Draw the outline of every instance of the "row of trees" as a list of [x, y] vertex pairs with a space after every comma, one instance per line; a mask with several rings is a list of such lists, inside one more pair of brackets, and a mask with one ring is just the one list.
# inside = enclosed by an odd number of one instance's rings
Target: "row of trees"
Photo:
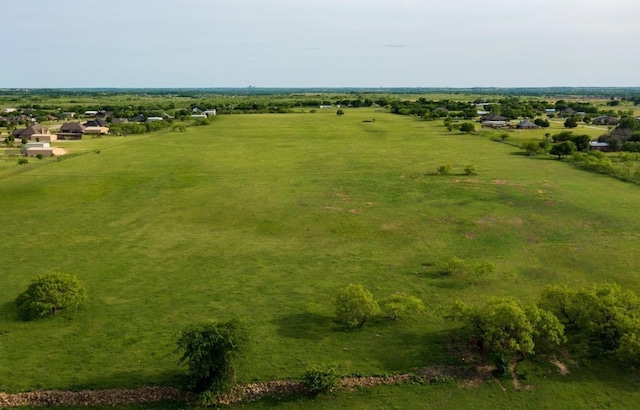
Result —
[[499, 367], [505, 369], [504, 363], [541, 351], [550, 351], [567, 342], [576, 353], [597, 356], [612, 354], [627, 362], [640, 363], [640, 301], [634, 293], [623, 289], [618, 285], [605, 283], [581, 288], [554, 285], [546, 288], [542, 293], [537, 303], [526, 305], [513, 298], [491, 298], [482, 306], [469, 306], [461, 302], [456, 303], [449, 318], [463, 323], [469, 337], [482, 355], [490, 355]]
[[[555, 285], [546, 287], [535, 304], [525, 304], [512, 297], [491, 298], [481, 305], [472, 306], [459, 301], [454, 303], [448, 318], [462, 323], [467, 336], [483, 357], [491, 356], [500, 371], [508, 371], [510, 362], [540, 352], [551, 352], [566, 343], [573, 352], [594, 356], [613, 355], [626, 362], [640, 363], [640, 299], [633, 292], [623, 289], [619, 285], [604, 283], [581, 288]], [[181, 356], [178, 362], [187, 366], [184, 383], [188, 390], [198, 393], [202, 401], [212, 403], [219, 392], [229, 390], [235, 381], [236, 363], [250, 346], [250, 326], [244, 321], [238, 319], [221, 322], [202, 322], [187, 326], [179, 333], [176, 343]], [[74, 276], [61, 273], [38, 276], [15, 300], [20, 318], [30, 320], [80, 308], [87, 301], [86, 290]], [[361, 284], [351, 284], [338, 292], [335, 300], [336, 316], [339, 322], [349, 329], [362, 327], [367, 320], [383, 311], [391, 320], [396, 320], [399, 316], [419, 312], [426, 308], [419, 298], [397, 293], [378, 302]], [[334, 366], [315, 366], [304, 375], [310, 392], [317, 393], [330, 387], [337, 378]], [[451, 274], [471, 267], [458, 259], [446, 265]]]

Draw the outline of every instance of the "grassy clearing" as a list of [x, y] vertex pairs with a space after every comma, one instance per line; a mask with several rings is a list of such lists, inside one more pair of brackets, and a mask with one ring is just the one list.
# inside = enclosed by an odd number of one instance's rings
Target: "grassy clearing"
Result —
[[[379, 374], [411, 371], [430, 364], [455, 362], [442, 348], [443, 332], [455, 325], [442, 318], [454, 299], [478, 302], [491, 295], [513, 295], [528, 302], [548, 283], [585, 284], [612, 280], [640, 292], [635, 253], [640, 223], [634, 212], [639, 196], [638, 187], [573, 168], [557, 160], [524, 158], [515, 147], [490, 141], [488, 136], [449, 133], [442, 125], [360, 108], [338, 118], [332, 109], [309, 114], [221, 116], [214, 125], [141, 137], [91, 139], [82, 146], [88, 154], [50, 162], [1, 179], [0, 204], [6, 212], [0, 225], [3, 285], [0, 291], [0, 390], [17, 391], [41, 388], [110, 388], [172, 383], [176, 374], [175, 334], [188, 322], [244, 316], [254, 328], [256, 344], [239, 376], [239, 382], [301, 376], [310, 364], [336, 362], [343, 373]], [[11, 302], [35, 275], [58, 270], [76, 275], [89, 290], [89, 307], [71, 320], [62, 317], [31, 323], [16, 322]], [[422, 298], [428, 313], [414, 320], [368, 322], [361, 331], [345, 332], [334, 322], [332, 302], [337, 291], [350, 283], [361, 283], [379, 299], [399, 291]], [[476, 286], [437, 274], [434, 264], [453, 255], [471, 261], [491, 261], [497, 265], [497, 276]], [[420, 387], [394, 387], [337, 398], [352, 407], [352, 397], [390, 395], [392, 403], [405, 395], [425, 399]], [[492, 384], [467, 394], [483, 396], [501, 393]], [[452, 163], [451, 175], [437, 176], [437, 166]], [[462, 173], [465, 165], [474, 164], [478, 175], [469, 178]], [[458, 387], [446, 387], [436, 393], [451, 397]], [[593, 389], [606, 388], [600, 378]]]

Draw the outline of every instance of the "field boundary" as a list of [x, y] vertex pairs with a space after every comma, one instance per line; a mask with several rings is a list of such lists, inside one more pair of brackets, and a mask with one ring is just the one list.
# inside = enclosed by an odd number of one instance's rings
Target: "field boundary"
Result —
[[[181, 392], [177, 387], [163, 386], [132, 389], [118, 389], [71, 391], [54, 390], [16, 393], [0, 393], [0, 408], [27, 406], [47, 407], [54, 406], [116, 406], [163, 402], [189, 402], [194, 400], [193, 394]], [[419, 383], [435, 383], [443, 377], [450, 381], [454, 380], [469, 380], [482, 376], [474, 371], [460, 369], [453, 367], [435, 367], [422, 369], [418, 374], [402, 374], [383, 376], [365, 376], [343, 377], [338, 384], [338, 388], [350, 391], [357, 388], [401, 384], [414, 382]], [[216, 404], [221, 405], [227, 405], [257, 401], [268, 396], [283, 396], [309, 393], [303, 382], [292, 380], [275, 380], [266, 382], [237, 385], [228, 393], [217, 395]]]

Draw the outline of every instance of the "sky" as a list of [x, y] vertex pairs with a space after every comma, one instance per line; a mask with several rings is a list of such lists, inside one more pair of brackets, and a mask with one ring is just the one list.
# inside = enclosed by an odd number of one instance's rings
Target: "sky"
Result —
[[64, 88], [111, 87], [126, 88], [257, 87], [464, 87], [640, 86], [640, 23], [640, 1], [636, 0], [214, 0], [109, 0], [97, 3], [84, 0], [31, 0], [27, 1], [3, 1], [0, 10], [0, 88]]

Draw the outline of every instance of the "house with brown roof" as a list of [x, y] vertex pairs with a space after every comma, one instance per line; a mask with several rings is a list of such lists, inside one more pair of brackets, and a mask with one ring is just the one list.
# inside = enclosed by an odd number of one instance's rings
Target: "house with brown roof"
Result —
[[599, 125], [618, 125], [619, 121], [620, 120], [616, 117], [612, 116], [608, 116], [604, 115], [606, 116], [600, 116], [596, 117], [592, 120], [592, 124]]
[[21, 139], [23, 138], [30, 139], [31, 136], [35, 134], [50, 134], [50, 131], [48, 129], [37, 123], [35, 123], [25, 129], [17, 129], [12, 132], [12, 136], [17, 139]]
[[57, 135], [62, 140], [78, 140], [82, 139], [82, 134], [83, 136], [85, 128], [82, 124], [75, 122], [70, 122], [68, 123], [64, 123], [61, 127]]

